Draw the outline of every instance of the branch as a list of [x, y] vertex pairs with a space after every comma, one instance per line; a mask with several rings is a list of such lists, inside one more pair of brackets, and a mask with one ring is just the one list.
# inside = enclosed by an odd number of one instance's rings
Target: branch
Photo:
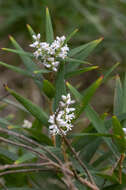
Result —
[[79, 163], [84, 170], [88, 177], [91, 183], [95, 185], [96, 186], [95, 182], [94, 181], [92, 176], [84, 163], [81, 161], [76, 152], [67, 139], [58, 125], [57, 123], [58, 128], [60, 131], [64, 140], [64, 141], [68, 147], [75, 157], [75, 158]]
[[19, 143], [14, 142], [10, 140], [6, 139], [2, 137], [0, 137], [0, 141], [2, 141], [6, 143], [12, 144], [16, 146], [22, 147], [36, 154], [40, 159], [44, 160], [48, 160], [52, 165], [53, 166], [59, 168], [60, 166], [56, 163], [51, 160], [43, 154], [37, 151], [30, 147], [30, 146]]
[[40, 148], [51, 155], [54, 159], [55, 157], [55, 161], [56, 159], [58, 163], [62, 165], [62, 163], [60, 159], [46, 147], [46, 148], [42, 146], [42, 145], [31, 139], [23, 135], [16, 132], [11, 131], [6, 129], [4, 129], [0, 127], [0, 132], [6, 133], [6, 134], [15, 136], [23, 140], [25, 140], [25, 141], [30, 143]]
[[3, 172], [0, 173], [0, 177], [8, 174], [21, 173], [34, 172], [44, 171], [48, 171], [50, 169], [45, 168], [47, 169], [39, 168], [34, 168], [30, 169], [23, 169], [15, 170], [11, 170]]
[[4, 170], [9, 169], [23, 167], [35, 167], [48, 166], [52, 164], [49, 162], [45, 162], [47, 163], [32, 163], [26, 164], [28, 163], [22, 164], [14, 164], [8, 165], [0, 166], [0, 170]]

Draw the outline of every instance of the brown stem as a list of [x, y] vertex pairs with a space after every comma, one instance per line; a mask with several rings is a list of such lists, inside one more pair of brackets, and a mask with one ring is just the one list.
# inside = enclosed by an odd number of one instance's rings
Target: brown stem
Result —
[[4, 183], [0, 182], [0, 184], [3, 188], [4, 190], [8, 190], [8, 189]]
[[36, 154], [39, 158], [43, 160], [49, 161], [53, 164], [51, 165], [55, 165], [54, 166], [59, 168], [59, 165], [50, 160], [47, 156], [37, 151], [30, 147], [30, 146], [19, 143], [17, 143], [13, 141], [6, 139], [2, 137], [0, 137], [0, 141], [2, 141], [9, 144], [16, 145], [14, 146], [22, 147]]
[[33, 172], [46, 171], [50, 170], [49, 169], [37, 168], [34, 168], [30, 169], [25, 169], [13, 170], [5, 171], [0, 173], [0, 177], [8, 174], [18, 173], [22, 173]]
[[0, 127], [0, 132], [7, 133], [5, 134], [12, 135], [18, 137], [18, 138], [23, 140], [24, 141], [31, 143], [31, 144], [36, 146], [40, 148], [51, 155], [52, 157], [56, 159], [59, 164], [62, 164], [61, 160], [53, 153], [46, 147], [44, 147], [40, 144], [33, 140], [23, 135], [16, 132], [11, 131], [6, 129], [4, 129]]
[[70, 162], [68, 161], [68, 157], [66, 151], [65, 143], [63, 137], [62, 140], [62, 146], [61, 144], [62, 151], [64, 158], [65, 163], [66, 163]]
[[8, 165], [0, 166], [0, 170], [13, 169], [13, 168], [26, 167], [35, 167], [48, 166], [52, 163], [49, 162], [45, 162], [47, 163], [33, 163], [25, 164], [27, 163], [21, 164], [14, 164]]
[[56, 146], [56, 139], [55, 135], [52, 135], [51, 137], [53, 145], [54, 145], [55, 148]]
[[75, 158], [79, 163], [86, 173], [88, 177], [92, 184], [96, 185], [94, 181], [92, 176], [88, 170], [85, 164], [81, 161], [76, 152], [71, 145], [67, 139], [64, 135], [63, 133], [62, 135], [64, 139], [64, 141], [75, 157]]
[[123, 152], [120, 157], [119, 164], [119, 183], [122, 184], [122, 165], [123, 161], [125, 158], [125, 154]]

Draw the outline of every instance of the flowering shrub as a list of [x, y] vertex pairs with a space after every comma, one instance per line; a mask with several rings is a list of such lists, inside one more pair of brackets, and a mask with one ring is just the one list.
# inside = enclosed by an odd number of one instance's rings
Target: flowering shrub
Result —
[[[113, 116], [108, 118], [106, 114], [100, 115], [94, 110], [90, 104], [91, 99], [100, 85], [106, 81], [112, 72], [119, 64], [117, 63], [102, 76], [101, 76], [86, 89], [80, 93], [73, 85], [68, 82], [70, 78], [94, 69], [99, 67], [90, 65], [85, 59], [102, 40], [103, 38], [98, 39], [73, 49], [69, 49], [67, 44], [77, 31], [76, 30], [66, 37], [56, 37], [55, 41], [49, 12], [47, 8], [46, 13], [46, 42], [40, 42], [41, 35], [35, 33], [33, 29], [28, 25], [28, 29], [34, 42], [29, 46], [35, 48], [35, 52], [31, 53], [23, 50], [13, 37], [9, 37], [15, 49], [3, 48], [5, 50], [19, 54], [26, 69], [24, 69], [11, 65], [5, 63], [1, 61], [0, 64], [27, 77], [32, 79], [40, 90], [40, 94], [44, 95], [46, 102], [45, 107], [36, 105], [30, 100], [24, 97], [10, 88], [7, 84], [3, 84], [8, 95], [12, 95], [20, 104], [7, 99], [6, 96], [0, 98], [1, 101], [14, 106], [33, 117], [34, 121], [28, 121], [26, 117], [23, 124], [15, 124], [10, 117], [0, 118], [0, 143], [1, 141], [0, 158], [0, 184], [3, 189], [29, 190], [50, 189], [61, 190], [66, 189], [75, 190], [90, 189], [95, 190], [106, 189], [121, 189], [125, 187], [125, 179], [126, 175], [125, 166], [126, 134], [125, 122], [126, 120], [126, 92], [125, 88], [126, 84], [126, 75], [123, 84], [120, 80], [119, 76], [116, 77], [116, 84], [113, 108]], [[90, 122], [85, 128], [82, 117], [87, 117]], [[81, 130], [77, 133], [71, 128], [77, 129], [78, 125], [82, 125]], [[42, 65], [40, 69], [36, 61]]]

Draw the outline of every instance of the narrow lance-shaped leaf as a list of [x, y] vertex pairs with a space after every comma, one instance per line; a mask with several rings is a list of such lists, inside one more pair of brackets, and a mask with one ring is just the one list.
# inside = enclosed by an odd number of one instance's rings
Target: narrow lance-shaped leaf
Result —
[[14, 53], [21, 55], [28, 56], [29, 57], [33, 57], [33, 54], [29, 52], [26, 52], [21, 50], [17, 50], [9, 48], [2, 48], [2, 50]]
[[[25, 66], [28, 71], [33, 72], [34, 70], [38, 70], [38, 68], [36, 64], [34, 63], [30, 57], [23, 55], [20, 54], [20, 56]], [[24, 51], [12, 36], [10, 36], [10, 39], [13, 45], [16, 49], [20, 51]], [[42, 83], [43, 79], [41, 74], [40, 76], [38, 73], [38, 76], [40, 80], [38, 80], [34, 79], [39, 88], [42, 88]]]
[[91, 67], [87, 67], [80, 69], [79, 70], [66, 73], [65, 78], [69, 78], [74, 76], [79, 75], [86, 72], [93, 70], [98, 68], [98, 66], [93, 66]]
[[36, 34], [32, 28], [28, 23], [27, 25], [26, 25], [31, 36], [32, 37], [33, 35], [37, 35]]
[[123, 92], [122, 85], [120, 79], [120, 78], [117, 74], [116, 79], [116, 83], [114, 97], [114, 108], [113, 106], [114, 110], [114, 115], [116, 115], [116, 116], [122, 113], [123, 103]]
[[[89, 62], [78, 59], [67, 57], [65, 58], [65, 62], [69, 63], [73, 63], [77, 64], [75, 63], [84, 64], [91, 65], [91, 63], [89, 63]], [[59, 61], [61, 61], [63, 60], [59, 58]]]
[[[80, 59], [84, 61], [95, 48], [103, 39], [104, 38], [99, 38], [101, 39], [95, 40], [80, 46], [71, 50], [68, 55], [70, 57], [77, 57], [75, 58]], [[67, 65], [67, 71], [73, 71], [77, 69], [80, 65], [79, 63], [71, 63]]]
[[103, 82], [107, 82], [106, 81], [112, 72], [118, 67], [120, 63], [119, 62], [117, 63], [111, 67], [111, 68], [107, 70], [108, 71], [104, 73], [104, 77]]
[[[92, 123], [94, 127], [98, 133], [103, 133], [107, 134], [108, 132], [106, 128], [105, 127], [104, 123], [100, 118], [93, 108], [89, 105], [87, 105], [85, 109], [86, 116], [88, 117], [88, 118]], [[110, 149], [117, 158], [118, 153], [116, 148], [110, 139], [109, 139], [105, 137], [103, 137], [104, 140]], [[82, 97], [82, 96], [73, 86], [69, 88], [71, 92], [72, 92], [76, 99], [80, 101], [81, 103]]]
[[48, 126], [48, 117], [46, 113], [42, 110], [43, 109], [34, 104], [29, 100], [25, 98], [19, 94], [17, 93], [13, 90], [12, 90], [5, 85], [5, 89], [13, 96], [17, 99], [16, 100], [20, 102], [33, 116], [41, 121], [43, 125], [44, 124], [46, 126]]
[[78, 56], [76, 57], [80, 57], [78, 55], [80, 52], [82, 56], [82, 59], [85, 59], [94, 49], [103, 39], [104, 38], [100, 38], [98, 39], [85, 44], [73, 49], [69, 52], [69, 56], [72, 57], [76, 55]]
[[123, 85], [123, 113], [126, 113], [126, 73], [125, 73]]
[[54, 41], [54, 37], [52, 24], [50, 14], [48, 8], [46, 8], [46, 40], [48, 43], [52, 43]]
[[45, 93], [47, 97], [51, 99], [52, 98], [54, 97], [55, 93], [55, 88], [52, 84], [52, 82], [51, 84], [48, 80], [44, 80], [43, 83], [43, 89], [42, 89], [44, 93]]
[[66, 95], [66, 88], [64, 78], [64, 73], [65, 75], [64, 71], [65, 73], [64, 68], [64, 64], [61, 64], [57, 74], [56, 81], [55, 85], [56, 89], [54, 100], [53, 105], [53, 110], [54, 112], [57, 108], [62, 95]]
[[120, 153], [124, 153], [126, 149], [126, 143], [125, 134], [119, 121], [115, 115], [114, 117], [113, 115], [112, 120], [113, 126], [112, 124], [113, 129], [113, 133], [114, 135], [118, 135], [118, 138], [114, 138], [114, 140], [118, 148]]
[[12, 65], [10, 65], [0, 61], [0, 65], [1, 65], [14, 71], [26, 76], [34, 78], [32, 77], [34, 77], [32, 73], [28, 71]]
[[79, 117], [86, 107], [90, 101], [92, 97], [96, 91], [99, 86], [101, 85], [103, 78], [103, 76], [102, 76], [94, 82], [85, 92], [83, 96], [82, 94], [81, 103], [80, 101], [80, 105], [81, 106], [77, 107], [77, 114], [76, 112], [77, 115], [77, 119]]
[[75, 29], [74, 31], [67, 36], [65, 42], [64, 40], [64, 44], [66, 44], [78, 31], [78, 29]]

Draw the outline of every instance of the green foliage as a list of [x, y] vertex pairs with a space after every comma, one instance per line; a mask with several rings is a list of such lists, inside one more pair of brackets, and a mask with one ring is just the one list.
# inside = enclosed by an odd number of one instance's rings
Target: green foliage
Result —
[[[0, 153], [0, 175], [4, 180], [4, 184], [0, 182], [0, 188], [8, 189], [27, 190], [53, 189], [57, 190], [70, 189], [91, 189], [95, 190], [104, 189], [114, 189], [122, 187], [125, 183], [126, 175], [123, 167], [125, 163], [126, 139], [125, 129], [126, 115], [126, 76], [125, 74], [123, 85], [118, 75], [116, 78], [113, 110], [114, 116], [107, 117], [106, 111], [100, 114], [91, 106], [93, 97], [96, 97], [96, 91], [109, 80], [111, 74], [117, 67], [119, 63], [115, 64], [105, 72], [103, 76], [99, 77], [84, 90], [79, 90], [79, 84], [74, 83], [73, 77], [91, 71], [98, 68], [98, 66], [93, 66], [86, 60], [103, 38], [86, 43], [70, 50], [68, 56], [63, 59], [58, 58], [55, 54], [55, 58], [60, 64], [57, 73], [52, 72], [49, 68], [41, 68], [35, 63], [34, 54], [24, 51], [13, 37], [9, 37], [15, 49], [7, 48], [3, 48], [3, 50], [18, 54], [23, 62], [25, 69], [5, 63], [0, 60], [0, 65], [29, 78], [33, 81], [38, 88], [40, 97], [44, 98], [43, 105], [37, 105], [27, 98], [13, 90], [5, 84], [4, 87], [7, 93], [17, 100], [17, 102], [4, 97], [0, 97], [1, 102], [7, 103], [0, 105], [0, 112], [4, 111], [8, 105], [14, 106], [19, 111], [24, 113], [24, 124], [16, 118], [16, 113], [14, 118], [10, 114], [0, 119], [0, 140], [1, 144]], [[63, 106], [65, 109], [65, 95], [69, 95], [70, 91], [76, 101], [73, 107], [75, 108], [74, 113], [71, 111], [76, 116], [65, 125], [66, 129], [69, 124], [74, 125], [75, 129], [79, 129], [77, 132], [73, 130], [65, 136], [62, 133], [64, 124], [60, 127], [59, 123], [61, 118], [57, 120], [57, 115]], [[54, 40], [54, 31], [49, 11], [46, 7], [46, 19], [45, 39], [50, 45]], [[98, 31], [102, 33], [105, 29], [99, 22], [98, 18], [92, 16], [90, 12], [86, 10], [85, 14], [91, 22], [95, 23]], [[51, 125], [53, 128], [58, 125], [59, 131], [55, 140], [55, 135], [49, 134], [48, 129]], [[85, 11], [85, 7], [81, 6], [81, 1], [74, 0], [72, 5], [76, 5], [81, 14]], [[60, 48], [71, 40], [77, 31], [77, 29], [68, 35], [66, 39]], [[22, 14], [26, 14], [25, 9], [30, 3], [22, 1], [18, 5], [26, 6]], [[28, 30], [31, 36], [36, 34], [31, 26], [27, 25]], [[54, 121], [48, 121], [50, 115], [55, 116]], [[25, 120], [28, 116], [32, 122]], [[10, 22], [14, 23], [14, 18], [12, 17]], [[88, 120], [85, 125], [83, 118]], [[66, 79], [73, 78], [68, 82]], [[100, 96], [99, 101], [103, 98]], [[56, 124], [50, 125], [51, 122]], [[18, 13], [17, 17], [20, 18]]]

